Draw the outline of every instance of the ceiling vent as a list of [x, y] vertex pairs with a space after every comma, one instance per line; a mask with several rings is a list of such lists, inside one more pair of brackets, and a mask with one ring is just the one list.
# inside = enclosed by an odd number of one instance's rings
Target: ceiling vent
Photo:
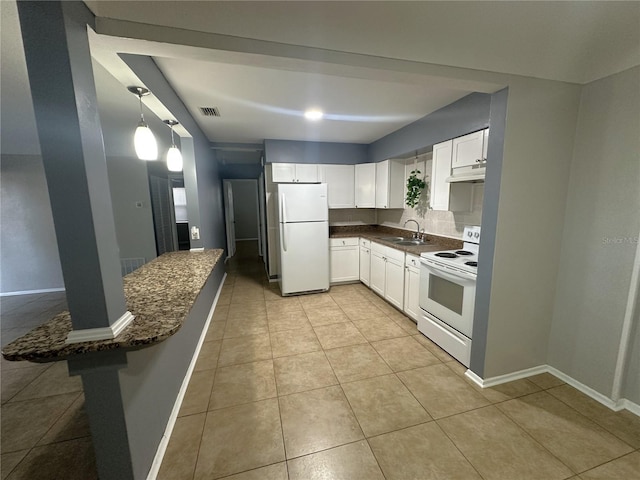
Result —
[[219, 117], [221, 116], [219, 111], [217, 107], [200, 107], [200, 109], [201, 113], [205, 116]]

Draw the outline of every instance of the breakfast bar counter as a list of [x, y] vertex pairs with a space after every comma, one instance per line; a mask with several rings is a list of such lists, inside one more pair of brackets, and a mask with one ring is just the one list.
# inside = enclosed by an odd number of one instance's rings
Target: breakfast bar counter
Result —
[[2, 353], [5, 359], [13, 361], [51, 362], [63, 360], [87, 353], [114, 350], [133, 350], [153, 345], [163, 341], [173, 335], [180, 329], [212, 271], [222, 257], [223, 249], [212, 249], [204, 251], [183, 251], [166, 253], [146, 264], [123, 278], [123, 283], [127, 309], [136, 317], [115, 339], [68, 344], [65, 341], [72, 328], [70, 312], [64, 311], [4, 347]]

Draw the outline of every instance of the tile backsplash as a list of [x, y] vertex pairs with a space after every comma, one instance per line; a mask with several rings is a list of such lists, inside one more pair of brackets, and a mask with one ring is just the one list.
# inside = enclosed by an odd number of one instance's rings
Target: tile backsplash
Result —
[[[412, 222], [405, 227], [405, 222], [411, 219], [417, 221], [425, 232], [429, 234], [459, 239], [462, 238], [464, 226], [471, 225], [481, 225], [484, 188], [484, 183], [473, 183], [472, 211], [468, 212], [435, 211], [428, 209], [429, 174], [427, 174], [427, 188], [423, 191], [419, 203], [415, 208], [395, 209], [343, 209], [329, 210], [329, 221], [331, 226], [350, 225], [382, 225], [407, 229], [415, 232], [415, 224]], [[431, 160], [419, 161], [417, 165], [410, 163], [407, 167], [407, 175], [416, 167], [423, 172], [431, 172]]]

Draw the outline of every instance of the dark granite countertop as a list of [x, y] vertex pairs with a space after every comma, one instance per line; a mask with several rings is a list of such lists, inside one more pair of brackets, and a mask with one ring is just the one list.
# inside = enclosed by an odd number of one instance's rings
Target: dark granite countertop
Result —
[[197, 252], [181, 251], [164, 254], [122, 278], [127, 308], [136, 318], [114, 339], [68, 344], [64, 342], [72, 328], [70, 312], [62, 312], [40, 326], [5, 346], [2, 351], [4, 358], [11, 361], [26, 360], [36, 362], [44, 362], [64, 360], [69, 357], [86, 353], [119, 349], [135, 349], [161, 342], [178, 331], [216, 264], [223, 255], [222, 248]]
[[366, 238], [381, 244], [418, 256], [424, 252], [459, 249], [463, 247], [463, 241], [455, 239], [433, 235], [425, 234], [428, 244], [424, 245], [407, 246], [383, 240], [382, 237], [398, 236], [410, 238], [411, 234], [406, 230], [385, 226], [361, 225], [363, 226], [330, 226], [330, 238], [362, 237]]

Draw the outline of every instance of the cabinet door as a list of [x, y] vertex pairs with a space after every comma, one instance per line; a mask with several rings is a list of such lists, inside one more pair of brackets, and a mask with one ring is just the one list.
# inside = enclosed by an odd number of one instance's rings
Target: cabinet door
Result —
[[372, 163], [368, 163], [366, 164], [359, 164], [355, 166], [355, 204], [356, 208], [375, 208], [375, 192], [376, 164]]
[[320, 167], [321, 172], [320, 179], [322, 182], [327, 184], [328, 198], [328, 208], [332, 209], [345, 208], [355, 208], [355, 167], [352, 165], [324, 165]]
[[484, 131], [479, 131], [453, 139], [453, 145], [452, 168], [464, 167], [482, 164], [484, 159], [483, 154], [483, 149]]
[[376, 164], [375, 191], [375, 204], [376, 208], [389, 208], [389, 159]]
[[419, 313], [419, 302], [418, 298], [419, 292], [419, 270], [413, 267], [405, 266], [404, 298], [404, 312], [411, 318], [417, 322]]
[[291, 183], [295, 181], [295, 164], [289, 163], [274, 163], [271, 165], [272, 175], [272, 181], [275, 183]]
[[295, 174], [296, 182], [303, 183], [316, 183], [319, 181], [318, 170], [318, 164], [295, 164]]
[[385, 292], [385, 270], [386, 262], [385, 257], [380, 253], [373, 250], [371, 250], [370, 265], [370, 288], [375, 292], [384, 298]]
[[359, 247], [355, 246], [346, 246], [344, 247], [331, 247], [330, 252], [330, 279], [331, 283], [336, 283], [350, 281], [359, 281]]
[[360, 255], [359, 264], [359, 269], [360, 281], [366, 285], [366, 286], [370, 286], [371, 258], [371, 253], [369, 248], [360, 246], [359, 249], [359, 257]]
[[482, 157], [484, 162], [486, 163], [488, 156], [488, 144], [489, 130], [488, 128], [483, 131], [483, 146]]
[[387, 259], [386, 263], [385, 280], [385, 293], [384, 298], [390, 303], [401, 310], [403, 309], [404, 293], [404, 265], [401, 263], [391, 259]]
[[449, 208], [449, 203], [450, 183], [446, 183], [446, 178], [451, 175], [452, 140], [434, 145], [433, 149], [432, 172], [430, 182], [430, 205], [433, 210], [442, 210], [447, 211]]

